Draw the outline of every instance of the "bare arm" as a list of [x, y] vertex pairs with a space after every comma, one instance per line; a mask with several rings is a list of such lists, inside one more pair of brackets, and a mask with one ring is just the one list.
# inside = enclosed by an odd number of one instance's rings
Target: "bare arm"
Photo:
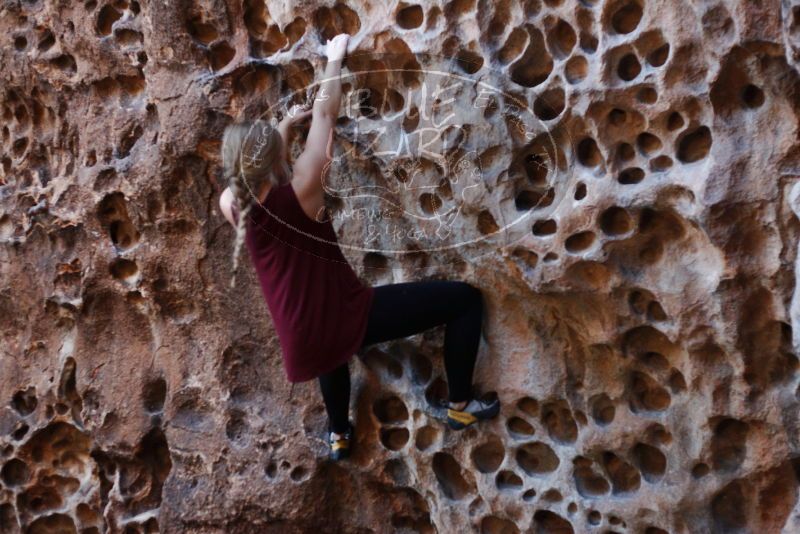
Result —
[[282, 120], [278, 123], [277, 130], [282, 139], [282, 156], [285, 161], [289, 162], [289, 147], [291, 128], [294, 124], [302, 120], [311, 115], [312, 110], [303, 110], [301, 106], [295, 104], [287, 113]]
[[334, 128], [339, 111], [341, 96], [341, 85], [340, 72], [349, 36], [348, 34], [339, 34], [327, 43], [328, 60], [318, 92], [312, 108], [312, 120], [304, 150], [295, 162], [292, 182], [299, 200], [307, 213], [317, 214], [324, 206], [323, 172], [326, 168], [332, 156], [330, 150]]

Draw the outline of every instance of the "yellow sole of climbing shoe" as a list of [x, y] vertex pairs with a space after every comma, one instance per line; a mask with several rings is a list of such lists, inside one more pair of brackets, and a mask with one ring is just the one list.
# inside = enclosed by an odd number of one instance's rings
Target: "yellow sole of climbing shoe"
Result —
[[348, 440], [338, 440], [332, 445], [331, 449], [330, 458], [333, 460], [338, 460], [346, 458], [350, 456], [350, 450], [349, 443], [345, 442]]
[[449, 426], [453, 429], [459, 430], [467, 427], [476, 422], [478, 419], [470, 413], [456, 410], [448, 408], [447, 415], [447, 421]]
[[350, 456], [351, 448], [351, 442], [353, 438], [354, 430], [352, 423], [350, 423], [349, 430], [349, 434], [340, 439], [331, 441], [330, 439], [331, 435], [329, 430], [328, 437], [329, 435], [329, 442], [328, 440], [330, 450], [329, 457], [333, 460], [338, 460], [346, 458]]
[[461, 411], [450, 408], [447, 411], [447, 421], [449, 426], [453, 429], [460, 430], [470, 426], [480, 420], [491, 419], [498, 415], [500, 408], [500, 402], [496, 402], [491, 406], [484, 410], [474, 414], [466, 411]]

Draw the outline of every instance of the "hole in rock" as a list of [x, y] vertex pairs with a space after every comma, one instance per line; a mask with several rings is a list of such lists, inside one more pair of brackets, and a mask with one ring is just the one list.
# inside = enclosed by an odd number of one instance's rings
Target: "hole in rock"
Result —
[[374, 371], [385, 375], [390, 378], [395, 379], [402, 377], [403, 373], [402, 365], [393, 358], [383, 351], [373, 347], [364, 355], [364, 362], [368, 368]]
[[512, 435], [517, 438], [526, 438], [534, 434], [535, 431], [532, 425], [523, 419], [518, 417], [512, 417], [507, 422], [507, 428]]
[[418, 429], [415, 438], [415, 447], [421, 451], [427, 450], [435, 441], [438, 435], [438, 431], [433, 427], [427, 425]]
[[403, 461], [398, 458], [393, 458], [383, 465], [383, 472], [398, 486], [408, 486], [411, 480], [411, 475], [409, 472], [408, 467]]
[[167, 391], [166, 380], [160, 377], [153, 380], [148, 381], [145, 386], [143, 392], [143, 400], [145, 409], [151, 413], [159, 413], [163, 411]]
[[494, 234], [499, 230], [499, 226], [496, 222], [494, 217], [489, 210], [482, 210], [478, 216], [478, 229], [481, 234], [486, 235]]
[[537, 534], [576, 534], [571, 523], [559, 515], [548, 510], [538, 510], [533, 516], [533, 527], [535, 528], [531, 530]]
[[612, 452], [608, 451], [603, 454], [603, 465], [611, 481], [613, 494], [621, 494], [634, 492], [639, 489], [641, 482], [641, 477], [639, 471], [631, 465]]
[[407, 420], [409, 415], [406, 405], [398, 396], [392, 396], [377, 400], [373, 404], [373, 412], [379, 421], [384, 424], [401, 423]]
[[515, 62], [510, 66], [510, 76], [513, 81], [524, 87], [534, 87], [539, 85], [545, 81], [549, 76], [553, 68], [553, 60], [546, 51], [544, 44], [544, 38], [539, 30], [530, 24], [526, 26], [529, 37], [528, 45], [523, 55]]
[[692, 469], [692, 478], [699, 479], [707, 475], [710, 471], [710, 467], [706, 464], [701, 462], [695, 465]]
[[653, 172], [663, 172], [667, 170], [672, 167], [673, 162], [671, 157], [665, 155], [661, 155], [649, 161], [649, 169]]
[[552, 120], [558, 117], [565, 109], [565, 94], [562, 88], [553, 88], [544, 92], [535, 100], [533, 108], [535, 115], [542, 120]]
[[665, 64], [669, 56], [670, 48], [669, 43], [665, 43], [648, 54], [647, 61], [651, 66], [655, 67], [659, 67]]
[[747, 526], [748, 522], [748, 511], [751, 507], [745, 497], [745, 491], [742, 487], [744, 483], [740, 480], [734, 480], [726, 485], [711, 501], [711, 513], [714, 525], [714, 532], [739, 532]]
[[607, 394], [603, 393], [594, 396], [590, 401], [592, 413], [592, 416], [597, 423], [601, 425], [607, 425], [614, 421], [615, 413], [615, 406]]
[[409, 439], [409, 431], [405, 428], [383, 428], [380, 432], [380, 440], [383, 446], [390, 450], [396, 451], [401, 449], [405, 446]]
[[422, 385], [427, 384], [431, 378], [433, 369], [431, 361], [425, 356], [417, 352], [411, 354], [410, 362], [412, 378], [415, 384]]
[[305, 467], [301, 466], [295, 466], [290, 472], [290, 478], [294, 481], [299, 481], [305, 478], [307, 471]]
[[580, 48], [584, 51], [589, 54], [593, 54], [597, 49], [599, 43], [597, 37], [588, 32], [583, 31], [580, 33], [579, 44]]
[[641, 71], [641, 65], [637, 57], [632, 52], [622, 57], [619, 62], [617, 70], [617, 73], [620, 79], [624, 81], [630, 81], [636, 78]]
[[552, 502], [561, 502], [563, 499], [563, 495], [557, 490], [552, 488], [545, 491], [542, 495], [542, 499]]
[[479, 53], [465, 49], [461, 49], [456, 56], [456, 63], [461, 70], [468, 74], [473, 74], [479, 71], [483, 65], [484, 61], [483, 57]]
[[587, 458], [579, 456], [573, 460], [574, 465], [573, 476], [576, 488], [581, 496], [589, 498], [599, 496], [610, 492], [610, 486], [607, 480], [592, 469], [592, 461]]
[[654, 351], [645, 351], [637, 357], [646, 365], [656, 370], [665, 370], [669, 368], [669, 362], [666, 357], [659, 353]]
[[587, 77], [589, 66], [588, 60], [583, 56], [574, 56], [568, 60], [565, 69], [565, 74], [567, 82], [574, 85], [579, 83]]
[[422, 24], [424, 17], [423, 11], [421, 5], [406, 5], [401, 2], [400, 8], [397, 12], [396, 17], [397, 24], [404, 29], [413, 29], [418, 27]]
[[667, 409], [670, 405], [671, 401], [671, 397], [665, 388], [661, 387], [656, 381], [646, 374], [638, 371], [632, 371], [629, 383], [630, 404], [632, 412], [651, 411], [662, 411]]
[[595, 233], [591, 231], [581, 231], [568, 237], [565, 242], [565, 247], [568, 252], [573, 253], [579, 253], [584, 251], [591, 247], [595, 240]]
[[616, 152], [616, 159], [621, 162], [631, 161], [636, 155], [633, 145], [623, 142], [618, 145]]
[[647, 313], [648, 319], [655, 321], [663, 321], [667, 319], [666, 313], [661, 305], [656, 301], [651, 301], [648, 306]]
[[356, 12], [343, 3], [338, 3], [331, 7], [324, 6], [317, 9], [314, 14], [314, 25], [319, 33], [321, 40], [323, 43], [341, 33], [347, 33], [354, 36], [360, 29], [360, 20]]
[[362, 263], [366, 271], [384, 271], [388, 269], [389, 261], [387, 257], [377, 252], [369, 252], [363, 256]]
[[569, 407], [565, 401], [561, 400], [545, 404], [542, 408], [541, 413], [541, 420], [543, 425], [547, 428], [549, 436], [556, 441], [563, 443], [574, 443], [577, 438], [578, 429]]
[[572, 26], [560, 18], [553, 28], [551, 28], [548, 34], [548, 41], [551, 50], [554, 56], [559, 59], [564, 59], [568, 57], [575, 46], [577, 42], [577, 36]]
[[682, 373], [676, 369], [673, 369], [670, 375], [668, 383], [671, 391], [675, 394], [685, 391], [687, 389], [687, 385], [684, 377]]
[[639, 24], [643, 15], [643, 10], [641, 5], [636, 1], [627, 1], [625, 2], [619, 2], [613, 12], [611, 19], [611, 26], [618, 34], [625, 34], [633, 32]]
[[423, 212], [427, 214], [434, 214], [442, 207], [443, 203], [439, 196], [433, 193], [425, 192], [420, 195], [419, 200], [420, 205]]
[[11, 405], [13, 409], [23, 416], [27, 416], [35, 410], [38, 404], [38, 400], [35, 393], [35, 389], [32, 385], [26, 389], [17, 391], [12, 398]]
[[[607, 287], [612, 275], [611, 271], [606, 266], [601, 263], [593, 261], [579, 261], [569, 266], [566, 273], [566, 279], [570, 281], [575, 287], [584, 287], [588, 289], [598, 290]], [[574, 414], [576, 419], [582, 426], [588, 423], [586, 415], [579, 411]]]
[[747, 451], [747, 439], [749, 428], [748, 424], [732, 418], [725, 418], [716, 425], [711, 443], [711, 457], [714, 470], [724, 472], [730, 472], [736, 470], [744, 461]]
[[602, 155], [594, 139], [587, 137], [579, 142], [577, 149], [577, 154], [579, 162], [583, 165], [589, 167], [595, 167], [602, 163], [603, 160]]
[[30, 427], [25, 423], [20, 423], [17, 427], [11, 434], [13, 439], [18, 441], [22, 440], [27, 433]]
[[213, 71], [219, 71], [234, 59], [235, 53], [235, 49], [230, 46], [227, 42], [222, 41], [212, 45], [209, 51], [209, 61]]
[[640, 168], [636, 167], [632, 167], [623, 170], [618, 176], [618, 181], [620, 184], [627, 185], [638, 184], [644, 179], [645, 175], [644, 171]]
[[574, 194], [574, 200], [581, 200], [586, 197], [587, 192], [587, 188], [585, 183], [579, 182], [576, 186]]
[[531, 397], [523, 397], [517, 401], [517, 408], [525, 414], [529, 416], [534, 417], [538, 415], [539, 411], [539, 404], [537, 400]]
[[552, 448], [545, 444], [537, 441], [521, 445], [517, 450], [516, 455], [516, 459], [518, 464], [528, 476], [532, 476], [546, 474], [556, 470], [560, 462], [559, 458], [555, 453]]
[[117, 258], [110, 266], [110, 274], [116, 279], [123, 281], [133, 281], [138, 273], [138, 268], [135, 262], [124, 258]]
[[5, 463], [0, 471], [0, 479], [8, 486], [22, 486], [30, 479], [30, 472], [26, 463], [19, 459], [13, 458]]
[[683, 134], [677, 142], [677, 156], [680, 161], [684, 163], [690, 163], [701, 160], [707, 156], [712, 145], [712, 136], [709, 128], [704, 125], [690, 132]]
[[522, 28], [516, 27], [511, 32], [502, 48], [498, 51], [497, 56], [498, 61], [502, 64], [507, 64], [519, 57], [523, 51], [528, 40], [528, 33]]
[[632, 450], [632, 455], [645, 480], [651, 483], [658, 481], [666, 470], [666, 457], [659, 449], [650, 445], [643, 443], [637, 443]]
[[762, 89], [753, 84], [747, 84], [742, 91], [741, 97], [745, 105], [750, 108], [757, 108], [763, 105], [766, 98]]
[[526, 211], [537, 208], [543, 208], [551, 205], [555, 197], [555, 193], [553, 188], [551, 188], [543, 192], [527, 190], [520, 191], [515, 198], [515, 206], [518, 211]]
[[640, 151], [645, 155], [650, 155], [659, 150], [662, 146], [661, 140], [656, 136], [647, 132], [643, 132], [637, 136], [637, 145]]
[[658, 94], [656, 90], [652, 88], [647, 87], [641, 89], [637, 94], [637, 100], [645, 104], [654, 104], [658, 98]]
[[448, 393], [447, 383], [441, 376], [437, 376], [425, 390], [426, 401], [433, 407], [438, 407], [444, 404], [446, 401]]
[[520, 530], [513, 521], [495, 516], [491, 515], [483, 518], [480, 524], [480, 534], [519, 534]]
[[532, 251], [526, 250], [522, 248], [515, 248], [513, 252], [513, 256], [522, 260], [527, 266], [531, 268], [535, 268], [538, 262], [538, 255]]
[[[48, 515], [44, 515], [29, 523], [25, 532], [28, 534], [73, 533], [78, 532], [73, 519], [68, 515], [61, 513], [55, 513]], [[61, 506], [48, 506], [42, 505], [43, 501], [37, 497], [30, 504], [30, 508], [38, 512], [42, 512], [48, 509], [58, 508]]]
[[683, 127], [684, 123], [684, 119], [679, 112], [674, 112], [669, 115], [667, 122], [667, 127], [669, 131], [674, 131]]
[[95, 27], [98, 35], [103, 36], [107, 36], [111, 34], [113, 25], [116, 21], [120, 19], [122, 14], [110, 4], [104, 6], [100, 11], [97, 17]]
[[555, 220], [551, 219], [537, 221], [532, 227], [532, 231], [534, 235], [539, 236], [546, 236], [554, 234], [557, 230], [557, 225]]
[[505, 456], [505, 451], [503, 442], [496, 436], [491, 436], [487, 441], [473, 449], [471, 454], [472, 460], [477, 469], [482, 473], [491, 473], [497, 470], [502, 463]]
[[460, 500], [472, 493], [472, 489], [469, 483], [464, 479], [461, 468], [457, 461], [448, 453], [440, 451], [434, 454], [432, 462], [432, 467], [440, 488], [447, 498], [454, 500]]
[[475, 0], [451, 0], [446, 3], [444, 10], [445, 17], [452, 20], [455, 20], [463, 16], [474, 12], [475, 8]]
[[619, 236], [627, 233], [633, 228], [633, 221], [627, 210], [618, 206], [612, 206], [603, 211], [599, 218], [599, 225], [604, 233], [611, 236]]
[[523, 485], [523, 481], [521, 477], [512, 471], [504, 470], [498, 473], [495, 480], [496, 486], [500, 491], [519, 490]]

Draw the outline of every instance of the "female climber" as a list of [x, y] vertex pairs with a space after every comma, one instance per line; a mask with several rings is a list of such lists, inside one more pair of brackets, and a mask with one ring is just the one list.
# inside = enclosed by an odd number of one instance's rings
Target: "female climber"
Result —
[[[323, 180], [330, 160], [333, 131], [338, 116], [341, 96], [340, 71], [350, 36], [341, 34], [326, 42], [327, 66], [311, 110], [295, 107], [275, 126], [261, 119], [229, 125], [224, 132], [221, 150], [223, 171], [228, 183], [219, 200], [221, 212], [236, 230], [233, 260], [234, 283], [241, 243], [246, 243], [280, 342], [285, 372], [289, 381], [295, 383], [317, 378], [328, 417], [327, 441], [333, 461], [350, 456], [354, 428], [349, 416], [350, 381], [349, 362], [356, 350], [375, 343], [409, 336], [445, 323], [444, 362], [448, 385], [447, 424], [457, 430], [497, 415], [501, 404], [495, 395], [477, 395], [471, 383], [481, 332], [483, 307], [481, 290], [463, 281], [432, 280], [390, 284], [373, 287], [363, 285], [341, 252], [330, 217], [325, 216]], [[290, 168], [287, 148], [291, 125], [312, 116], [304, 149]]]

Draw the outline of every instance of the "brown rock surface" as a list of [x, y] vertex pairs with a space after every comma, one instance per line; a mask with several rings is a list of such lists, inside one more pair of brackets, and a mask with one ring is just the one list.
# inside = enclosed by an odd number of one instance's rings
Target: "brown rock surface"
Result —
[[[316, 3], [190, 1], [180, 2], [7, 0], [0, 4], [2, 79], [0, 94], [0, 531], [41, 533], [460, 532], [798, 532], [800, 298], [795, 287], [800, 208], [800, 4], [783, 1], [583, 0]], [[235, 116], [261, 114], [311, 83], [322, 65], [320, 40], [340, 32], [354, 34], [344, 80], [350, 90], [338, 131], [333, 183], [355, 188], [379, 184], [387, 195], [359, 204], [354, 194], [330, 199], [338, 214], [395, 200], [404, 208], [389, 224], [343, 216], [336, 223], [346, 253], [364, 279], [375, 285], [433, 276], [468, 280], [483, 289], [488, 309], [475, 379], [483, 390], [496, 390], [504, 403], [499, 419], [459, 433], [445, 426], [437, 400], [445, 394], [441, 329], [372, 348], [353, 361], [353, 417], [358, 426], [355, 458], [336, 465], [325, 461], [324, 410], [315, 381], [300, 384], [290, 399], [276, 336], [249, 264], [233, 290], [228, 290], [232, 230], [218, 211], [220, 133]], [[409, 138], [433, 131], [431, 152], [419, 159], [391, 152]], [[457, 82], [450, 95], [429, 96], [443, 78]]]

